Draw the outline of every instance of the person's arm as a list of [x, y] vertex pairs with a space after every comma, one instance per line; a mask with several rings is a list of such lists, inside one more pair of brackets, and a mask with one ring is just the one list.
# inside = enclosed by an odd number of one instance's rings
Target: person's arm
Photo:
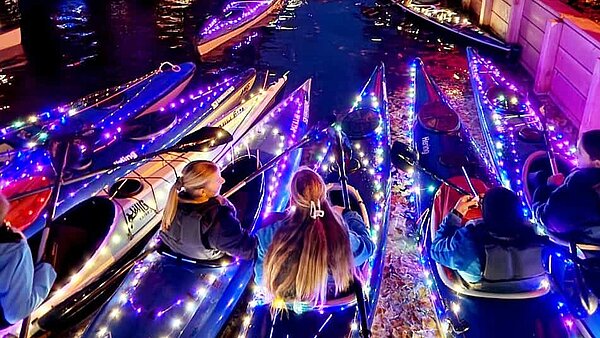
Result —
[[228, 207], [220, 206], [214, 219], [215, 224], [212, 230], [209, 234], [209, 239], [211, 246], [232, 256], [241, 257], [239, 258], [250, 260], [254, 258], [257, 244], [256, 238], [243, 229], [239, 221], [234, 215], [232, 210]]
[[[472, 265], [478, 258], [477, 253], [473, 239], [470, 235], [467, 227], [461, 226], [461, 218], [451, 211], [446, 216], [442, 222], [432, 242], [430, 253], [433, 259], [437, 262], [449, 268], [460, 271], [471, 272]], [[481, 271], [473, 271], [476, 274]]]
[[343, 211], [344, 222], [348, 225], [351, 248], [354, 258], [354, 262], [356, 266], [361, 265], [369, 259], [375, 250], [375, 245], [371, 239], [369, 233], [361, 216], [356, 211]]
[[568, 176], [566, 180], [564, 178], [562, 184], [556, 185], [560, 181], [552, 180], [553, 175], [549, 178], [547, 183], [540, 186], [535, 190], [533, 196], [532, 211], [535, 218], [542, 221], [544, 224], [550, 211], [552, 211], [549, 205], [552, 204], [552, 200], [558, 196], [562, 196], [568, 193], [570, 189], [569, 182], [572, 181], [576, 172]]
[[7, 292], [2, 299], [2, 308], [4, 312], [5, 319], [10, 323], [14, 323], [26, 317], [48, 296], [50, 289], [56, 278], [56, 273], [51, 265], [47, 263], [43, 263], [39, 264], [34, 268], [31, 252], [26, 242], [23, 240], [20, 244], [20, 250], [15, 252], [17, 262]]

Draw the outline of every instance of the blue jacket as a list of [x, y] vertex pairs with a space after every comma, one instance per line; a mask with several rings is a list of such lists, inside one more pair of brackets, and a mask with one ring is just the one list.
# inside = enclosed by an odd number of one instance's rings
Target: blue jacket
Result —
[[[351, 248], [354, 258], [354, 262], [356, 266], [361, 265], [367, 261], [373, 253], [375, 246], [371, 239], [363, 221], [360, 215], [354, 211], [346, 211], [343, 215], [344, 222], [348, 225]], [[257, 261], [255, 265], [255, 282], [261, 286], [263, 275], [263, 265], [264, 259], [277, 230], [283, 225], [283, 220], [275, 221], [272, 225], [259, 229], [256, 234], [258, 241]]]
[[600, 168], [583, 168], [573, 172], [567, 176], [563, 184], [558, 187], [551, 187], [544, 184], [536, 189], [533, 198], [533, 212], [537, 219], [541, 220], [550, 232], [561, 234], [566, 234], [574, 231], [578, 232], [577, 236], [600, 242], [600, 230], [593, 234], [594, 229], [600, 229]]
[[23, 239], [18, 242], [12, 243], [0, 243], [0, 305], [4, 315], [4, 320], [11, 325], [27, 316], [48, 296], [50, 289], [56, 278], [56, 273], [50, 264], [46, 263], [39, 264], [34, 268], [31, 251], [26, 241]]
[[485, 256], [485, 252], [482, 245], [478, 245], [477, 226], [482, 220], [471, 221], [463, 226], [461, 224], [461, 219], [453, 213], [449, 213], [445, 217], [436, 233], [431, 246], [430, 253], [431, 257], [437, 262], [445, 266], [458, 271], [462, 278], [468, 282], [473, 283], [480, 281], [482, 277], [483, 271], [481, 263]]

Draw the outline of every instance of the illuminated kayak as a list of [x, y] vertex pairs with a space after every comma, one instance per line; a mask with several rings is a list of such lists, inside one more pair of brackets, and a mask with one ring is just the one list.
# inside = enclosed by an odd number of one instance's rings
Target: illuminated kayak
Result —
[[[143, 337], [167, 335], [171, 337], [214, 337], [219, 334], [245, 290], [253, 272], [253, 262], [233, 259], [228, 257], [215, 261], [200, 261], [178, 256], [167, 249], [151, 250], [152, 243], [147, 249], [149, 253], [138, 261], [108, 302], [103, 306], [84, 333], [82, 337]], [[226, 181], [222, 193], [257, 170], [258, 163], [269, 161], [289, 146], [299, 141], [307, 130], [310, 84], [309, 80], [263, 117], [241, 138], [213, 159], [223, 168], [222, 174]], [[282, 211], [286, 207], [288, 196], [285, 187], [300, 162], [301, 150], [297, 149], [279, 159], [274, 167], [252, 181], [232, 196], [231, 200], [236, 207], [238, 217], [246, 229], [250, 230], [261, 225], [269, 213]]]
[[[530, 214], [530, 208], [535, 187], [531, 179], [537, 172], [551, 173], [551, 165], [547, 154], [548, 146], [544, 138], [543, 115], [533, 108], [524, 92], [509, 82], [492, 62], [483, 58], [473, 48], [466, 48], [472, 85], [482, 127], [493, 161], [493, 167], [504, 183], [523, 197], [525, 213]], [[592, 336], [600, 334], [600, 313], [597, 299], [600, 294], [600, 261], [600, 246], [597, 241], [585, 240], [586, 236], [571, 236], [567, 234], [556, 234], [542, 227], [554, 244], [553, 250], [549, 250], [547, 260], [553, 279], [567, 300], [564, 305], [577, 317], [573, 322], [582, 331]], [[555, 154], [557, 169], [566, 176], [576, 164], [576, 145], [564, 139], [559, 128], [549, 125], [547, 129], [548, 138]]]
[[[349, 161], [348, 180], [351, 208], [360, 213], [369, 229], [376, 248], [371, 258], [362, 268], [365, 278], [362, 288], [365, 294], [367, 327], [371, 325], [378, 298], [385, 253], [385, 246], [389, 214], [390, 189], [389, 132], [385, 75], [384, 66], [377, 67], [364, 87], [349, 112], [337, 116], [337, 124], [348, 138], [354, 153]], [[252, 337], [346, 337], [357, 334], [360, 327], [355, 293], [350, 291], [336, 299], [329, 299], [322, 308], [296, 310], [290, 303], [287, 313], [271, 318], [270, 307], [257, 293], [254, 300], [249, 303], [247, 317], [243, 320], [241, 336]], [[329, 175], [333, 172], [337, 172], [333, 163], [326, 163], [322, 165], [314, 164], [322, 169], [320, 173], [329, 184], [329, 195], [334, 204], [342, 205], [341, 188], [336, 180], [337, 174]], [[325, 155], [326, 159], [332, 160], [335, 156], [333, 148]]]
[[[561, 305], [564, 301], [561, 295], [554, 291], [543, 265], [542, 247], [538, 244], [524, 247], [502, 247], [498, 250], [486, 251], [486, 263], [481, 282], [468, 283], [454, 270], [444, 267], [432, 259], [429, 252], [432, 240], [445, 214], [462, 195], [420, 170], [415, 170], [413, 191], [416, 208], [417, 229], [419, 230], [422, 261], [425, 269], [426, 283], [431, 290], [430, 297], [436, 311], [436, 317], [442, 336], [482, 337], [577, 337], [577, 332], [572, 328], [573, 318]], [[458, 115], [448, 104], [436, 85], [425, 72], [421, 61], [417, 59], [410, 70], [414, 88], [414, 99], [412, 106], [415, 121], [412, 130], [412, 154], [406, 145], [395, 143], [392, 152], [397, 165], [403, 165], [400, 154], [405, 158], [413, 158], [417, 165], [444, 180], [469, 192], [469, 186], [463, 175], [462, 167], [467, 171], [477, 193], [483, 193], [489, 188], [499, 183], [496, 175], [484, 161]], [[463, 221], [481, 218], [481, 210], [473, 209], [466, 214]], [[513, 258], [507, 261], [501, 259], [505, 252], [511, 252]]]
[[197, 49], [200, 55], [204, 55], [244, 32], [264, 19], [275, 10], [282, 6], [283, 0], [242, 0], [240, 1], [231, 1], [222, 9], [222, 14], [207, 21], [201, 29], [197, 43]]
[[405, 12], [443, 31], [451, 33], [455, 37], [476, 45], [485, 48], [498, 52], [502, 52], [514, 57], [518, 56], [519, 48], [514, 45], [508, 44], [471, 22], [471, 19], [468, 14], [460, 13], [448, 7], [445, 1], [426, 1], [404, 0], [394, 0], [393, 2], [401, 8]]
[[[153, 158], [126, 176], [119, 179], [109, 188], [95, 196], [79, 203], [52, 224], [49, 239], [48, 250], [56, 253], [53, 258], [58, 277], [51, 295], [32, 315], [31, 334], [41, 329], [53, 331], [60, 330], [78, 323], [111, 294], [109, 286], [117, 282], [120, 274], [127, 270], [126, 265], [154, 232], [156, 224], [160, 221], [169, 190], [177, 175], [189, 161], [200, 159], [213, 159], [223, 155], [229, 148], [224, 146], [210, 152], [177, 154], [164, 154]], [[229, 111], [218, 114], [218, 110], [201, 120], [195, 128], [200, 130], [204, 127], [219, 127], [230, 133], [235, 141], [247, 134], [253, 124], [266, 113], [286, 83], [285, 76], [268, 88], [249, 95], [245, 102]]]
[[[255, 70], [249, 70], [235, 77], [224, 79], [216, 85], [207, 87], [163, 108], [115, 123], [110, 124], [103, 129], [95, 128], [74, 135], [67, 131], [66, 136], [58, 134], [48, 141], [48, 145], [25, 152], [11, 163], [19, 170], [7, 169], [0, 173], [2, 188], [13, 205], [7, 217], [11, 223], [30, 237], [42, 228], [50, 189], [56, 177], [52, 160], [59, 161], [66, 160], [61, 189], [56, 206], [56, 215], [60, 215], [84, 199], [97, 193], [141, 164], [118, 165], [143, 155], [172, 145], [195, 128], [199, 121], [212, 114], [220, 114], [229, 110], [250, 90], [255, 78]], [[62, 144], [64, 152], [51, 155]], [[68, 150], [64, 151], [64, 144], [68, 144]]]
[[139, 78], [118, 86], [102, 90], [51, 110], [14, 121], [0, 129], [0, 154], [2, 162], [1, 171], [10, 170], [12, 162], [22, 156], [18, 152], [42, 146], [56, 134], [75, 133], [92, 128], [106, 129], [115, 124], [133, 117], [145, 115], [165, 106], [178, 96], [188, 84], [194, 74], [196, 66], [192, 63], [186, 63], [175, 65], [165, 62], [157, 69]]

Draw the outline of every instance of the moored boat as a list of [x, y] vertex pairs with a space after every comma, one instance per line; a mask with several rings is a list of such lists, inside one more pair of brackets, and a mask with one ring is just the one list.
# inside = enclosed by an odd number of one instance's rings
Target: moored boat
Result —
[[[16, 170], [6, 170], [0, 174], [2, 178], [2, 190], [14, 205], [8, 217], [11, 222], [18, 222], [18, 227], [29, 238], [40, 230], [45, 222], [44, 215], [52, 187], [51, 183], [57, 178], [54, 168], [59, 166], [52, 162], [61, 156], [66, 162], [56, 206], [56, 215], [61, 215], [83, 199], [95, 194], [142, 163], [125, 164], [131, 160], [174, 144], [185, 135], [195, 130], [202, 119], [218, 116], [232, 108], [250, 89], [255, 80], [256, 72], [252, 69], [234, 77], [224, 79], [215, 86], [209, 86], [164, 108], [159, 109], [150, 113], [142, 112], [135, 117], [109, 124], [103, 128], [95, 128], [73, 135], [67, 131], [66, 136], [56, 135], [54, 141], [49, 143], [48, 150], [44, 146], [23, 154], [11, 165]], [[63, 155], [57, 155], [55, 149], [62, 147]]]
[[[385, 251], [385, 246], [389, 213], [390, 184], [389, 131], [385, 74], [383, 65], [377, 67], [366, 84], [349, 112], [337, 116], [336, 128], [341, 130], [347, 137], [355, 154], [349, 161], [348, 184], [351, 208], [361, 214], [370, 231], [371, 237], [376, 246], [375, 252], [363, 267], [364, 281], [360, 292], [364, 292], [366, 317], [359, 317], [356, 294], [350, 291], [336, 299], [330, 299], [321, 307], [317, 308], [299, 309], [288, 303], [288, 312], [271, 318], [270, 307], [258, 293], [248, 305], [248, 312], [243, 321], [241, 336], [252, 337], [346, 337], [350, 335], [358, 335], [359, 329], [368, 329], [372, 322], [378, 297]], [[341, 187], [336, 179], [338, 175], [334, 162], [322, 164], [320, 173], [329, 184], [329, 196], [334, 203], [341, 205]], [[324, 158], [335, 161], [336, 151], [331, 148]]]
[[[226, 257], [217, 261], [197, 261], [183, 258], [167, 250], [160, 249], [139, 260], [109, 301], [101, 309], [84, 333], [83, 337], [112, 336], [143, 337], [161, 335], [180, 337], [191, 337], [200, 334], [204, 337], [217, 336], [244, 292], [253, 272], [253, 262], [234, 259]], [[260, 162], [270, 161], [301, 139], [307, 128], [310, 84], [310, 79], [262, 118], [243, 136], [230, 146], [231, 151], [223, 152], [212, 159], [223, 167], [222, 175], [226, 178], [226, 185], [222, 187], [223, 192], [255, 171]], [[245, 228], [251, 230], [264, 222], [269, 213], [283, 210], [289, 195], [280, 187], [287, 184], [300, 161], [301, 151], [295, 150], [276, 160], [275, 166], [248, 183], [244, 188], [230, 197], [236, 207], [238, 216]]]
[[[576, 163], [575, 155], [576, 147], [563, 137], [558, 128], [551, 125], [545, 126], [545, 116], [535, 109], [527, 98], [527, 94], [508, 81], [492, 62], [482, 57], [473, 48], [467, 48], [467, 54], [472, 85], [479, 116], [486, 140], [487, 146], [492, 157], [495, 172], [501, 177], [503, 184], [519, 194], [523, 200], [524, 212], [532, 216], [530, 209], [534, 188], [532, 177], [541, 176], [539, 172], [545, 172], [547, 177], [551, 174], [553, 165], [549, 159], [548, 147], [552, 147], [552, 154], [555, 158], [556, 170], [567, 175]], [[582, 236], [578, 241], [562, 234], [556, 234], [543, 227], [538, 219], [541, 231], [547, 234], [555, 245], [546, 258], [553, 279], [566, 300], [565, 305], [577, 318], [572, 322], [583, 332], [591, 336], [600, 334], [600, 314], [597, 309], [598, 288], [595, 284], [600, 279], [600, 265], [597, 260], [600, 255], [600, 244], [586, 241]], [[589, 288], [595, 290], [590, 293]]]
[[406, 13], [442, 31], [451, 33], [453, 37], [466, 41], [469, 43], [498, 52], [506, 53], [510, 57], [518, 57], [519, 49], [517, 46], [508, 44], [471, 22], [468, 15], [452, 9], [448, 6], [447, 1], [392, 0], [399, 7]]
[[18, 151], [24, 151], [45, 145], [49, 139], [58, 134], [71, 132], [73, 133], [87, 129], [96, 128], [104, 129], [120, 121], [150, 113], [165, 106], [176, 98], [185, 88], [194, 74], [196, 68], [193, 63], [185, 63], [174, 65], [168, 62], [164, 62], [155, 70], [129, 82], [93, 93], [72, 102], [41, 113], [31, 115], [25, 119], [18, 119], [1, 128], [0, 147], [2, 151], [2, 171], [7, 170], [13, 160], [20, 156]]
[[206, 54], [247, 30], [261, 21], [282, 5], [283, 0], [243, 0], [239, 1], [232, 1], [226, 5], [219, 16], [209, 19], [201, 29], [197, 43], [197, 50], [201, 56]]
[[[48, 298], [32, 315], [31, 334], [41, 329], [55, 331], [78, 323], [106, 298], [112, 284], [118, 281], [117, 277], [127, 271], [127, 265], [137, 251], [145, 245], [162, 216], [162, 210], [171, 185], [184, 166], [192, 160], [222, 158], [232, 144], [206, 152], [181, 154], [167, 153], [154, 157], [126, 176], [118, 179], [100, 193], [75, 205], [51, 225], [48, 248], [53, 254], [54, 265], [58, 275], [54, 290]], [[284, 77], [268, 88], [252, 95], [242, 104], [227, 112], [217, 110], [200, 120], [194, 130], [200, 130], [204, 127], [217, 127], [229, 132], [234, 140], [238, 141], [246, 135], [256, 120], [262, 117], [286, 82]]]
[[[426, 283], [431, 289], [430, 298], [436, 309], [437, 320], [442, 336], [487, 337], [517, 337], [536, 336], [575, 337], [579, 332], [573, 325], [573, 318], [561, 305], [564, 301], [561, 295], [554, 291], [545, 271], [539, 246], [527, 247], [517, 250], [508, 269], [493, 269], [501, 260], [491, 260], [493, 252], [486, 253], [487, 265], [480, 282], [468, 283], [454, 270], [445, 267], [434, 261], [429, 252], [432, 241], [442, 219], [460, 196], [471, 190], [463, 173], [467, 171], [476, 193], [483, 193], [489, 188], [499, 183], [499, 179], [484, 160], [470, 136], [463, 127], [461, 119], [448, 104], [435, 84], [425, 72], [422, 62], [418, 58], [411, 70], [413, 81], [414, 96], [412, 106], [415, 121], [412, 130], [412, 153], [405, 144], [395, 143], [392, 152], [399, 166], [406, 164], [401, 158], [410, 158], [416, 165], [413, 189], [417, 213], [415, 217], [419, 231], [422, 260], [425, 270]], [[476, 209], [468, 211], [463, 221], [480, 218], [481, 210]], [[531, 263], [509, 267], [532, 257]], [[493, 274], [501, 270], [506, 272], [502, 276]]]

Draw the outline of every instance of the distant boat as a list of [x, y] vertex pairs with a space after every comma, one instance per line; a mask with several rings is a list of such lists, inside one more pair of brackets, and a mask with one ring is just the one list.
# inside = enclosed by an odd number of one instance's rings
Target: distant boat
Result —
[[258, 23], [270, 14], [277, 8], [281, 7], [283, 0], [272, 0], [258, 1], [253, 0], [249, 1], [233, 1], [226, 5], [220, 16], [211, 19], [204, 25], [199, 34], [199, 39], [197, 43], [197, 49], [200, 55], [204, 55], [247, 30]]
[[477, 25], [471, 22], [467, 15], [455, 11], [448, 7], [445, 1], [433, 1], [393, 0], [403, 11], [436, 27], [444, 31], [448, 31], [458, 38], [474, 44], [480, 47], [487, 48], [509, 54], [509, 55], [518, 53], [518, 47], [507, 43], [487, 32]]
[[20, 20], [20, 14], [18, 10], [18, 2], [15, 0], [0, 0], [0, 51], [19, 45], [21, 42], [21, 32], [19, 24]]

